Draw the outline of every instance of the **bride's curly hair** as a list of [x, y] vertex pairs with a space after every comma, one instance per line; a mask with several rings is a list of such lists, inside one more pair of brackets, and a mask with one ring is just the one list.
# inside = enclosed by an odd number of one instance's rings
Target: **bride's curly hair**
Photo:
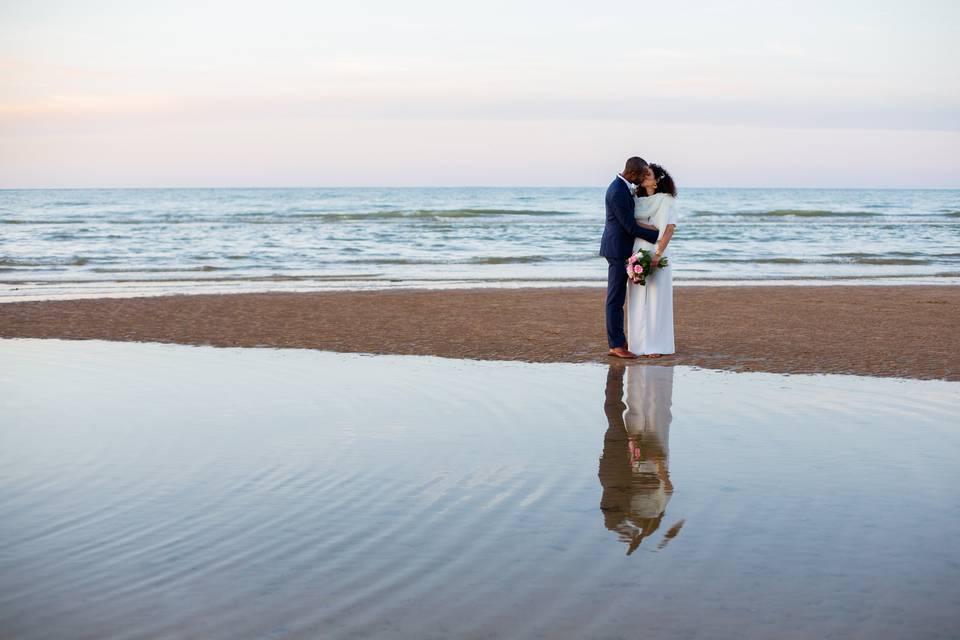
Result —
[[655, 193], [666, 193], [674, 197], [677, 197], [677, 189], [674, 181], [671, 175], [661, 166], [657, 164], [648, 165], [653, 172], [654, 179], [658, 182]]

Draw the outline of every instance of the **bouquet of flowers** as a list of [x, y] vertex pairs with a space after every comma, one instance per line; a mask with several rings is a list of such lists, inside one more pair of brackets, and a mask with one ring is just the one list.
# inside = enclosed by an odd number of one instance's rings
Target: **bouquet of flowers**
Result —
[[[626, 269], [628, 277], [633, 284], [645, 285], [647, 277], [652, 276], [655, 270], [652, 262], [653, 254], [649, 251], [641, 248], [639, 251], [628, 258], [626, 264]], [[656, 268], [662, 268], [668, 265], [668, 261], [666, 257], [661, 257]]]

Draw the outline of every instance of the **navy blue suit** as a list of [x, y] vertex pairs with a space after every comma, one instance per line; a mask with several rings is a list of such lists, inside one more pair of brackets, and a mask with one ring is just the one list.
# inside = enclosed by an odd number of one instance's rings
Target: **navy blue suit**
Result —
[[626, 294], [627, 279], [625, 261], [633, 252], [634, 238], [638, 237], [655, 244], [660, 232], [639, 227], [634, 218], [635, 206], [634, 198], [624, 180], [617, 176], [607, 189], [605, 202], [606, 208], [606, 219], [599, 253], [608, 260], [608, 286], [606, 300], [606, 325], [609, 347], [614, 348], [626, 346], [626, 339], [623, 328], [624, 318], [623, 308]]

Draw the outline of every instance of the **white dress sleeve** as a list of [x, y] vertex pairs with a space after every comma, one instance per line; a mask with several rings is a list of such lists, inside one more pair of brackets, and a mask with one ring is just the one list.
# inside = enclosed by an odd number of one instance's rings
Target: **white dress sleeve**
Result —
[[664, 197], [664, 206], [666, 209], [664, 228], [668, 225], [672, 224], [674, 225], [678, 225], [679, 217], [675, 198], [671, 196]]

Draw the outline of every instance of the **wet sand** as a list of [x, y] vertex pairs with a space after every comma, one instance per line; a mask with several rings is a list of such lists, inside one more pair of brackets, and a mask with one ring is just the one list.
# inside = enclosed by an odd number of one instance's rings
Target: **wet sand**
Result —
[[[541, 362], [607, 361], [603, 316], [603, 291], [596, 288], [550, 289], [340, 292], [206, 295], [10, 303], [0, 305], [0, 337], [94, 339], [240, 347], [268, 346], [316, 349], [339, 352], [430, 355], [455, 358]], [[790, 373], [835, 373], [925, 379], [960, 380], [960, 288], [945, 286], [756, 286], [748, 287], [679, 287], [674, 291], [678, 354], [657, 362], [722, 369]]]

